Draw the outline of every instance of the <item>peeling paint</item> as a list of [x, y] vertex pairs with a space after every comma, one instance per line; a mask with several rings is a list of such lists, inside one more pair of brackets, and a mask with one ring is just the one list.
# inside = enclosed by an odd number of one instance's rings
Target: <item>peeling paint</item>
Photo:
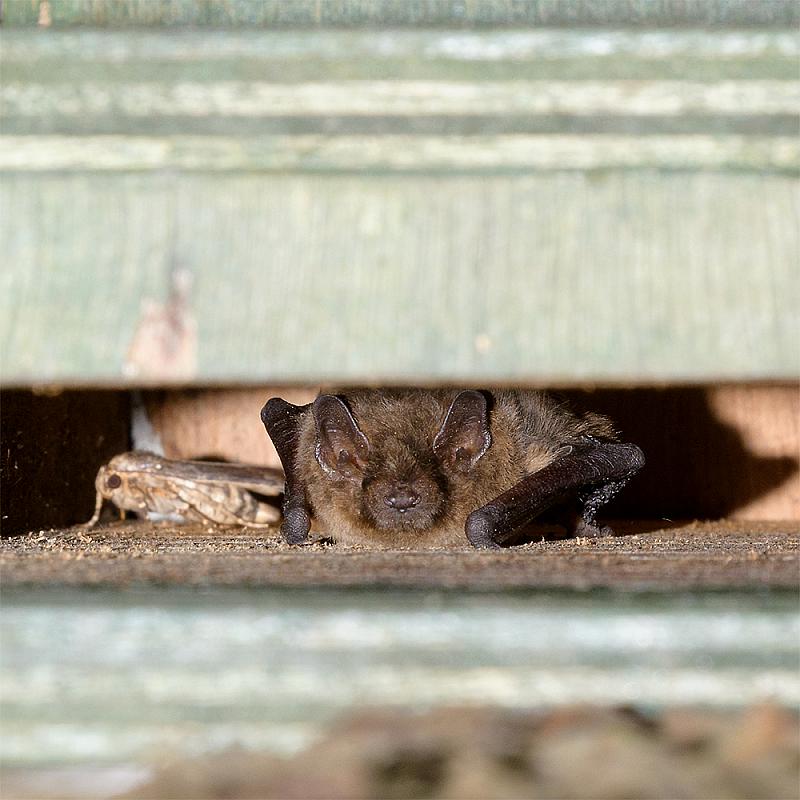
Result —
[[131, 341], [123, 368], [124, 377], [157, 381], [178, 382], [193, 379], [197, 373], [197, 325], [191, 310], [190, 299], [192, 276], [187, 270], [178, 270], [173, 273], [171, 290], [166, 302], [160, 303], [150, 298], [143, 300], [139, 322]]

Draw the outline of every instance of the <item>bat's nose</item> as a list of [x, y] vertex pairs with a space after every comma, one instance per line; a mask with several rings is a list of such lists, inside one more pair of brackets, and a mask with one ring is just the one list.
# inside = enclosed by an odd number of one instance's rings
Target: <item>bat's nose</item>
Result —
[[384, 503], [398, 512], [403, 513], [419, 504], [420, 500], [420, 495], [407, 485], [400, 484], [393, 487], [392, 491], [384, 498]]

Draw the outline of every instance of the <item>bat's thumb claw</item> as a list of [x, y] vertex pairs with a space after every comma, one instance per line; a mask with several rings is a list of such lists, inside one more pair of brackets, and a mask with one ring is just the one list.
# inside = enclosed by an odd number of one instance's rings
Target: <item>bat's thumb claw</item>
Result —
[[488, 508], [482, 508], [473, 512], [468, 516], [465, 527], [465, 531], [468, 539], [473, 546], [478, 549], [500, 549], [500, 545], [494, 540], [495, 526], [496, 521]]
[[644, 453], [641, 448], [634, 444], [630, 443], [625, 443], [620, 446], [625, 454], [629, 470], [629, 475], [632, 476], [641, 470], [645, 464], [645, 458]]
[[310, 528], [310, 518], [308, 512], [303, 508], [296, 507], [291, 509], [285, 510], [284, 517], [284, 521], [281, 527], [281, 532], [286, 542], [293, 545], [301, 544], [307, 541]]

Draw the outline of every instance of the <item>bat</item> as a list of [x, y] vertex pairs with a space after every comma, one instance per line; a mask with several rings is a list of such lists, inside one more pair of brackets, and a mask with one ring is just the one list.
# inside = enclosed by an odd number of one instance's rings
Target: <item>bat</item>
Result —
[[284, 489], [284, 475], [280, 470], [235, 463], [177, 460], [170, 460], [146, 451], [130, 451], [116, 456], [99, 469], [95, 480], [96, 496], [95, 513], [84, 527], [92, 527], [98, 522], [104, 501], [109, 500], [122, 511], [129, 510], [150, 518], [167, 518], [179, 521], [210, 522], [221, 525], [264, 527], [276, 523], [280, 518], [280, 510], [263, 499], [279, 495]]
[[308, 541], [311, 526], [338, 542], [384, 548], [458, 547], [470, 543], [477, 548], [497, 548], [524, 541], [526, 527], [560, 509], [577, 536], [601, 536], [612, 532], [596, 524], [596, 513], [645, 465], [642, 450], [634, 444], [620, 442], [609, 418], [593, 413], [578, 414], [546, 393], [536, 391], [361, 390], [339, 394], [321, 394], [313, 403], [297, 406], [275, 397], [264, 405], [260, 416], [282, 462], [286, 479], [281, 532], [287, 543], [298, 544]]

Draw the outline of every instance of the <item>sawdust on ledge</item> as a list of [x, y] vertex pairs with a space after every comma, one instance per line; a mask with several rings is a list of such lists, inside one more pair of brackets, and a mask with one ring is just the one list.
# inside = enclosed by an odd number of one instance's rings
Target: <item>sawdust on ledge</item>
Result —
[[126, 586], [130, 585], [309, 586], [372, 586], [443, 587], [473, 589], [544, 588], [655, 590], [714, 588], [800, 588], [800, 522], [725, 521], [715, 522], [616, 522], [613, 538], [541, 541], [502, 551], [475, 551], [467, 545], [461, 550], [394, 550], [372, 551], [362, 547], [343, 548], [321, 540], [301, 547], [285, 545], [276, 529], [221, 528], [212, 526], [133, 522], [112, 523], [89, 530], [78, 528], [35, 532], [4, 540], [0, 546], [0, 577], [4, 586], [46, 585]]

